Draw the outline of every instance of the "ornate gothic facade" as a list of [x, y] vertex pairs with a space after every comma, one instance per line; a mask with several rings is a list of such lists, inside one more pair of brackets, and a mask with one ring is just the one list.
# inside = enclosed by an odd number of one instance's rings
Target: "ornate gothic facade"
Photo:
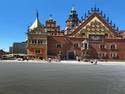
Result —
[[111, 23], [113, 22], [108, 20], [110, 19], [98, 9], [100, 8], [93, 8], [87, 12], [89, 14], [85, 14], [85, 18], [81, 17], [81, 19], [78, 18], [78, 14], [74, 8], [72, 8], [69, 15], [68, 19], [66, 21], [66, 26], [64, 30], [60, 31], [60, 26], [56, 26], [56, 21], [51, 18], [53, 17], [51, 17], [46, 21], [45, 26], [40, 23], [38, 15], [34, 23], [29, 27], [27, 35], [28, 35], [27, 49], [27, 53], [29, 57], [30, 58], [34, 58], [47, 59], [48, 57], [66, 59], [74, 59], [78, 56], [81, 60], [84, 59], [94, 59], [119, 60], [125, 60], [125, 38], [122, 33], [119, 32], [118, 27], [114, 26], [116, 25]]

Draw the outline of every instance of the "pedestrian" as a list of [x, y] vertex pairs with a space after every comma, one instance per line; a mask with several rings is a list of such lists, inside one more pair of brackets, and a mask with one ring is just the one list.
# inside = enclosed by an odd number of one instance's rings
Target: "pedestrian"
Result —
[[48, 62], [50, 63], [51, 62], [51, 58], [48, 58]]
[[93, 60], [90, 60], [90, 63], [93, 64]]
[[96, 65], [97, 64], [97, 60], [96, 59], [94, 64]]

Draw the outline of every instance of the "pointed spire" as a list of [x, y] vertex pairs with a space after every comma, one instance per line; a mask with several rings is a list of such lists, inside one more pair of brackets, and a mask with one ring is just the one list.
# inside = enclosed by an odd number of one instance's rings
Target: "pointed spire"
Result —
[[106, 15], [104, 13], [103, 18], [106, 18]]
[[37, 9], [36, 11], [36, 16], [38, 20], [39, 18], [39, 14]]
[[83, 22], [84, 19], [82, 15], [81, 19]]
[[71, 11], [76, 11], [74, 6], [73, 5]]
[[89, 9], [88, 11], [88, 15], [92, 14], [91, 13]]
[[94, 10], [92, 7], [91, 9], [92, 13]]
[[107, 17], [107, 22], [109, 22], [109, 17]]
[[117, 27], [117, 31], [119, 31], [119, 27]]
[[85, 12], [85, 14], [85, 19], [87, 16]]
[[103, 15], [103, 11], [100, 11], [100, 15], [102, 16]]
[[114, 23], [113, 27], [115, 28], [116, 26]]
[[29, 30], [32, 30], [39, 27], [42, 27], [43, 25], [42, 26], [39, 20], [39, 18], [38, 9], [36, 12], [36, 18], [32, 25], [29, 27]]
[[109, 24], [112, 25], [112, 21], [111, 20]]
[[96, 9], [96, 5], [95, 3], [94, 10], [94, 11], [98, 10]]
[[99, 8], [97, 8], [97, 12], [99, 12]]

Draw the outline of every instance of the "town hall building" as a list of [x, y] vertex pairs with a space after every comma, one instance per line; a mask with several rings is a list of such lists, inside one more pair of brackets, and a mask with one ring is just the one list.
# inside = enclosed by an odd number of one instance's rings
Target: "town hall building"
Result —
[[63, 59], [67, 60], [76, 59], [76, 57], [82, 60], [85, 59], [95, 59], [114, 60], [125, 60], [125, 37], [123, 36], [124, 32], [120, 33], [118, 27], [110, 21], [108, 17], [104, 14], [103, 13], [100, 9], [95, 7], [96, 8], [91, 8], [85, 16], [85, 17], [78, 18], [78, 16], [77, 12], [75, 8], [72, 8], [66, 21], [66, 26], [64, 30], [60, 30], [60, 26], [56, 25], [56, 21], [52, 19], [51, 15], [47, 21], [46, 19], [45, 25], [41, 24], [38, 13], [36, 18], [33, 24], [28, 28], [27, 37], [27, 53], [28, 57], [33, 59], [37, 58], [42, 59], [46, 59], [50, 57], [53, 58]]

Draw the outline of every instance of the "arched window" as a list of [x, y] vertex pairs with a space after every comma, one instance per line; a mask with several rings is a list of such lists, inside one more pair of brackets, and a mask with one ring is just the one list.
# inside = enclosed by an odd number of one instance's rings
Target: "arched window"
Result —
[[88, 49], [89, 48], [89, 44], [87, 40], [85, 40], [82, 42], [81, 49]]
[[84, 43], [84, 49], [87, 49], [88, 47], [88, 43]]

